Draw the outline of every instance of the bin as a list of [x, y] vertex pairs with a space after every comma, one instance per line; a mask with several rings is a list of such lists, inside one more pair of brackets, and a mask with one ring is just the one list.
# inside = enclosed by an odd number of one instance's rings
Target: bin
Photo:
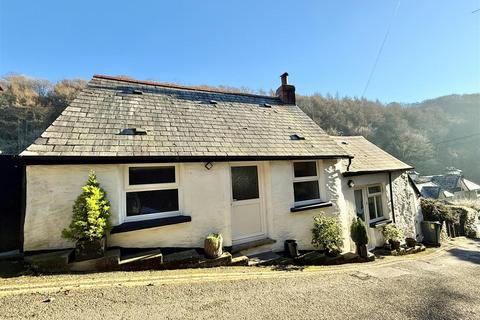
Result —
[[294, 258], [299, 256], [298, 247], [296, 240], [290, 239], [289, 240], [285, 240], [284, 246], [285, 252], [286, 255], [290, 257]]
[[441, 223], [437, 221], [423, 221], [421, 224], [422, 228], [423, 238], [423, 243], [430, 245], [436, 246], [440, 246], [440, 241]]

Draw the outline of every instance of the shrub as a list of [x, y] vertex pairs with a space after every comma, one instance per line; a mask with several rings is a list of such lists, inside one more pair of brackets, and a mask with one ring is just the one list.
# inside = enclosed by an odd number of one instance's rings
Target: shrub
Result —
[[357, 217], [352, 220], [351, 229], [350, 227], [351, 236], [352, 240], [356, 243], [357, 246], [365, 245], [368, 244], [368, 237], [367, 230], [365, 224], [361, 218]]
[[403, 237], [403, 232], [394, 224], [389, 224], [385, 226], [384, 226], [382, 230], [382, 234], [386, 242], [390, 240], [400, 241]]
[[110, 204], [106, 197], [106, 193], [99, 185], [96, 178], [95, 172], [91, 171], [88, 178], [86, 185], [82, 187], [82, 192], [74, 202], [72, 220], [68, 228], [67, 228], [62, 231], [62, 235], [64, 238], [76, 241], [82, 239], [87, 239], [92, 240], [101, 238], [109, 232], [111, 228], [109, 217]]
[[457, 223], [459, 222], [459, 218], [451, 208], [440, 201], [436, 200], [428, 199], [421, 199], [421, 207], [423, 215], [425, 221], [433, 221]]
[[343, 244], [341, 228], [336, 218], [331, 217], [316, 216], [318, 217], [314, 217], [314, 226], [312, 230], [312, 244], [317, 248], [321, 247], [329, 251], [340, 251], [340, 248]]

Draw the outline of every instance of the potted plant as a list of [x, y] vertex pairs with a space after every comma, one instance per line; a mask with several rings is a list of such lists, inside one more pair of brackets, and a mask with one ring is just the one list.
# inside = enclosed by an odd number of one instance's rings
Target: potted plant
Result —
[[392, 223], [387, 225], [383, 227], [382, 233], [385, 241], [391, 244], [392, 250], [396, 250], [400, 249], [400, 241], [403, 237], [403, 233], [402, 232], [396, 225]]
[[367, 230], [365, 225], [361, 218], [358, 217], [353, 219], [350, 230], [352, 240], [356, 243], [357, 253], [361, 258], [368, 258], [368, 239]]
[[416, 246], [416, 239], [412, 237], [407, 237], [406, 236], [405, 241], [408, 247], [413, 248]]
[[341, 246], [343, 245], [342, 234], [341, 228], [336, 218], [330, 217], [316, 216], [318, 217], [314, 217], [314, 226], [312, 229], [312, 245], [318, 248], [322, 248], [326, 250], [326, 254], [330, 256], [334, 256], [338, 255], [341, 251]]
[[106, 197], [106, 193], [100, 186], [96, 178], [95, 172], [91, 171], [88, 178], [86, 185], [82, 187], [82, 192], [74, 202], [72, 220], [68, 228], [62, 230], [62, 237], [76, 242], [75, 249], [75, 260], [79, 261], [98, 258], [104, 256], [106, 245], [106, 234], [111, 230], [110, 217], [110, 204]]
[[204, 249], [205, 255], [209, 258], [216, 258], [220, 257], [223, 253], [222, 249], [223, 245], [223, 238], [221, 234], [217, 233], [210, 233], [206, 238], [204, 241]]

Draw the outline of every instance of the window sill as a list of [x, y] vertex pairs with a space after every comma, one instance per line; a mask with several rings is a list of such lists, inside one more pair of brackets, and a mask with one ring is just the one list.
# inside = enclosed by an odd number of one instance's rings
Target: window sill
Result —
[[329, 207], [333, 205], [332, 202], [328, 201], [329, 202], [321, 202], [312, 204], [295, 206], [291, 208], [290, 207], [290, 212], [296, 212], [309, 210], [326, 207]]
[[390, 219], [385, 218], [377, 221], [375, 221], [370, 223], [369, 226], [372, 228], [379, 228], [391, 223], [392, 223], [392, 220]]
[[180, 216], [165, 217], [163, 218], [152, 219], [137, 221], [126, 222], [119, 225], [113, 227], [109, 234], [112, 234], [126, 232], [145, 229], [152, 228], [169, 225], [183, 223], [191, 221], [191, 216], [178, 215]]

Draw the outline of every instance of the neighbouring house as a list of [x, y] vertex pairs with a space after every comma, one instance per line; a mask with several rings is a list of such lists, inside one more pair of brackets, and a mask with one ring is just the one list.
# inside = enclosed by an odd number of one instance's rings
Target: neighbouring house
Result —
[[353, 212], [364, 220], [368, 228], [369, 239], [369, 248], [382, 246], [384, 242], [381, 232], [383, 226], [393, 222], [403, 231], [404, 235], [421, 240], [420, 223], [422, 219], [419, 198], [406, 172], [413, 168], [397, 159], [366, 139], [362, 136], [331, 136], [348, 153], [354, 157], [345, 165], [342, 171], [343, 180], [342, 189], [346, 202], [348, 211]]
[[[65, 249], [75, 245], [61, 237], [61, 230], [70, 224], [73, 202], [80, 192], [90, 170], [94, 170], [111, 203], [111, 217], [113, 228], [108, 238], [108, 246], [124, 248], [202, 248], [205, 235], [214, 232], [222, 233], [226, 247], [252, 243], [264, 245], [259, 250], [282, 250], [284, 239], [297, 239], [300, 249], [311, 249], [313, 217], [320, 214], [337, 217], [342, 227], [346, 251], [355, 249], [349, 237], [350, 222], [359, 213], [373, 227], [391, 220], [411, 230], [416, 212], [410, 195], [409, 183], [404, 171], [411, 168], [360, 137], [330, 137], [295, 104], [295, 87], [289, 84], [286, 72], [275, 97], [156, 83], [96, 74], [86, 87], [41, 136], [20, 155], [26, 166], [26, 190], [23, 249], [29, 251]], [[381, 245], [376, 231], [371, 229], [372, 245]], [[349, 187], [349, 180], [353, 180], [355, 186]]]
[[477, 184], [465, 178], [462, 171], [452, 167], [448, 167], [443, 175], [437, 175], [423, 176], [414, 171], [410, 172], [410, 176], [423, 197], [435, 199], [476, 199], [480, 198], [480, 185]]

